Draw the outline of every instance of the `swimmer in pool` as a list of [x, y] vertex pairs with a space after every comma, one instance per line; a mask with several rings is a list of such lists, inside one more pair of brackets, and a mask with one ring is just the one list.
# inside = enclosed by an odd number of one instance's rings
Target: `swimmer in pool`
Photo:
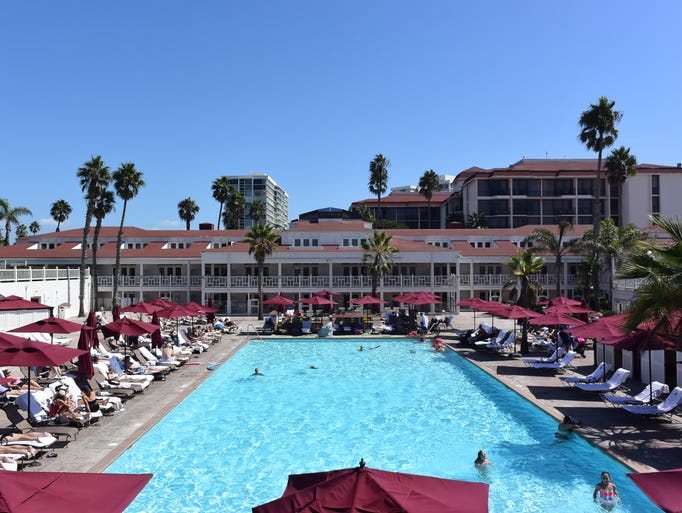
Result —
[[251, 375], [256, 376], [264, 376], [264, 374], [258, 369], [260, 368], [255, 368], [255, 370], [253, 374]]

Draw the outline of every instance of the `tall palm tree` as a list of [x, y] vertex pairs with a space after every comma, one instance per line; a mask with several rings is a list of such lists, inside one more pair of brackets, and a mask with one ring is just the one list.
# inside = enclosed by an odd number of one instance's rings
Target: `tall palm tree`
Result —
[[616, 276], [622, 279], [641, 279], [644, 283], [635, 291], [635, 298], [629, 310], [626, 325], [626, 329], [634, 329], [643, 321], [653, 321], [655, 325], [654, 330], [661, 334], [676, 337], [678, 350], [682, 350], [682, 325], [679, 314], [682, 309], [682, 222], [679, 218], [675, 219], [657, 216], [650, 216], [651, 222], [668, 233], [671, 242], [660, 246], [660, 240], [651, 242], [640, 242], [636, 248], [627, 255], [623, 264]]
[[253, 222], [253, 223], [258, 224], [264, 219], [266, 214], [265, 205], [261, 200], [255, 199], [257, 200], [253, 200], [249, 207], [249, 215]]
[[134, 198], [138, 195], [140, 189], [146, 185], [142, 177], [143, 173], [137, 170], [133, 162], [128, 162], [122, 164], [113, 174], [114, 186], [117, 196], [123, 200], [123, 206], [117, 238], [113, 281], [112, 300], [112, 308], [118, 305], [118, 282], [120, 271], [121, 248], [123, 236], [123, 230], [128, 201]]
[[53, 219], [57, 222], [56, 232], [60, 232], [60, 225], [69, 217], [72, 212], [72, 208], [66, 200], [60, 199], [51, 204], [50, 214]]
[[99, 245], [99, 236], [104, 218], [114, 210], [115, 202], [115, 196], [112, 190], [104, 189], [95, 200], [93, 208], [93, 216], [96, 220], [96, 223], [93, 235], [92, 252], [92, 273], [94, 302], [96, 303], [98, 295], [97, 253]]
[[189, 197], [180, 201], [177, 206], [178, 210], [178, 214], [181, 220], [185, 221], [186, 225], [186, 230], [190, 230], [190, 222], [194, 220], [200, 208], [195, 201]]
[[87, 242], [93, 215], [94, 204], [96, 200], [101, 194], [101, 190], [106, 189], [111, 180], [110, 169], [105, 164], [100, 155], [98, 155], [85, 162], [82, 167], [78, 169], [77, 175], [86, 201], [86, 213], [81, 246], [80, 268], [79, 275], [80, 280], [79, 293], [79, 317], [85, 317], [85, 311], [84, 298], [85, 296], [85, 274], [86, 270]]
[[630, 154], [630, 148], [622, 147], [614, 149], [606, 159], [605, 166], [609, 183], [616, 183], [618, 187], [618, 200], [619, 209], [618, 216], [619, 226], [622, 222], [622, 186], [629, 177], [636, 175], [637, 165], [637, 161], [636, 156]]
[[378, 197], [378, 202], [376, 219], [382, 219], [381, 210], [381, 196], [388, 190], [388, 169], [390, 166], [390, 160], [381, 154], [377, 154], [374, 159], [370, 162], [369, 168], [370, 176], [368, 186], [370, 192]]
[[424, 172], [418, 183], [419, 193], [424, 195], [427, 199], [429, 228], [432, 228], [431, 221], [431, 213], [430, 204], [433, 192], [438, 190], [440, 183], [437, 175], [432, 169]]
[[535, 228], [526, 239], [533, 242], [536, 249], [550, 253], [555, 258], [555, 275], [556, 279], [555, 298], [562, 295], [561, 283], [563, 272], [563, 265], [562, 260], [564, 255], [573, 249], [576, 245], [578, 239], [573, 239], [569, 241], [564, 240], [567, 231], [572, 230], [572, 224], [566, 220], [561, 220], [558, 225], [558, 234], [547, 228]]
[[220, 205], [217, 225], [217, 229], [220, 229], [222, 217], [223, 207], [227, 202], [234, 191], [231, 185], [230, 185], [226, 176], [222, 176], [214, 180], [211, 187], [212, 189], [212, 196]]
[[26, 215], [32, 215], [32, 213], [27, 207], [12, 207], [7, 199], [0, 198], [0, 221], [4, 221], [5, 225], [5, 230], [4, 245], [7, 246], [10, 244], [10, 237], [12, 225], [20, 225], [20, 217]]
[[[622, 112], [614, 110], [615, 103], [603, 95], [597, 104], [591, 104], [589, 109], [582, 113], [579, 120], [581, 131], [578, 137], [581, 142], [585, 144], [588, 149], [597, 152], [598, 156], [596, 177], [594, 190], [593, 213], [593, 228], [595, 239], [599, 237], [601, 214], [601, 178], [603, 150], [613, 145], [618, 135], [616, 125], [622, 118]], [[593, 309], [599, 310], [600, 287], [599, 275], [595, 274], [593, 278], [594, 300]]]
[[[504, 289], [512, 289], [515, 293], [516, 297], [515, 304], [519, 305], [525, 308], [535, 304], [535, 299], [540, 289], [540, 284], [532, 282], [532, 277], [540, 273], [545, 263], [544, 259], [540, 257], [536, 257], [532, 249], [523, 250], [519, 249], [516, 256], [511, 258], [508, 266], [511, 272], [512, 276], [511, 280], [504, 286]], [[527, 322], [523, 321], [522, 328], [521, 353], [527, 353], [529, 349], [527, 333]]]
[[419, 180], [419, 194], [426, 196], [426, 202], [428, 206], [429, 218], [429, 228], [433, 228], [431, 225], [431, 199], [433, 196], [433, 192], [438, 190], [440, 183], [438, 176], [432, 168], [425, 172]]
[[372, 278], [372, 295], [376, 297], [378, 285], [382, 277], [390, 271], [394, 263], [393, 255], [399, 252], [397, 248], [391, 244], [392, 237], [384, 232], [380, 232], [374, 231], [371, 237], [366, 240], [363, 240], [361, 244], [364, 251], [362, 259], [363, 263], [369, 264], [369, 268]]
[[244, 197], [240, 192], [235, 192], [229, 197], [229, 202], [223, 215], [224, 223], [227, 229], [231, 229], [235, 230], [240, 229], [240, 222], [242, 219], [246, 210], [246, 202]]
[[262, 305], [263, 297], [263, 285], [264, 263], [266, 258], [272, 254], [276, 247], [278, 236], [271, 227], [262, 223], [260, 223], [247, 232], [244, 238], [249, 245], [249, 255], [253, 255], [258, 267], [258, 296], [259, 300], [258, 305], [258, 319], [263, 320], [263, 309]]
[[583, 236], [578, 242], [578, 250], [585, 254], [592, 252], [600, 256], [603, 261], [608, 272], [609, 285], [608, 290], [613, 290], [613, 279], [615, 270], [618, 268], [624, 256], [636, 247], [639, 242], [646, 236], [636, 225], [631, 223], [623, 227], [616, 226], [615, 222], [611, 219], [604, 219], [601, 223], [601, 230], [598, 238], [594, 239], [594, 232], [588, 229]]
[[33, 235], [37, 234], [40, 230], [41, 229], [40, 225], [37, 221], [33, 221], [29, 226], [29, 230]]

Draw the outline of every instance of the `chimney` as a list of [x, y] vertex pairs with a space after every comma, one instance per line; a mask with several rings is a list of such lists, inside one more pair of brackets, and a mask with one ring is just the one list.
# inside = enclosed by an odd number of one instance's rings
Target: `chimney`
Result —
[[214, 230], [214, 226], [212, 223], [208, 223], [206, 222], [204, 223], [199, 223], [199, 230]]

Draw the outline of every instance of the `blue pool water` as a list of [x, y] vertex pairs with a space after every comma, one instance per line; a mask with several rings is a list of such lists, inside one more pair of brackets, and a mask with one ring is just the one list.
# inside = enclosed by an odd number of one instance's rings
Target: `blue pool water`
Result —
[[[490, 483], [490, 512], [538, 512], [569, 513], [601, 511], [592, 501], [592, 492], [602, 470], [609, 470], [624, 502], [620, 512], [644, 513], [660, 511], [624, 476], [628, 469], [576, 436], [566, 443], [554, 440], [556, 421], [453, 352], [437, 353], [426, 344], [408, 340], [369, 339], [269, 340], [249, 343], [108, 468], [108, 472], [151, 473], [155, 476], [127, 511], [131, 513], [174, 512], [251, 512], [251, 507], [280, 497], [289, 474], [352, 467], [363, 457], [371, 468]], [[472, 465], [478, 449], [485, 449], [494, 465], [482, 473]], [[250, 376], [257, 366], [266, 376]], [[360, 344], [380, 348], [357, 351]]]

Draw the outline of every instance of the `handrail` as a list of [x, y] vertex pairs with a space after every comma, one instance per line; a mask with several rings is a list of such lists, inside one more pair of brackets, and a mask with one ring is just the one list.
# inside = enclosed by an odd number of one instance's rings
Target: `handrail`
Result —
[[264, 342], [261, 333], [256, 327], [253, 323], [248, 323], [247, 326], [247, 332], [249, 333], [253, 332], [257, 338], [260, 342]]

